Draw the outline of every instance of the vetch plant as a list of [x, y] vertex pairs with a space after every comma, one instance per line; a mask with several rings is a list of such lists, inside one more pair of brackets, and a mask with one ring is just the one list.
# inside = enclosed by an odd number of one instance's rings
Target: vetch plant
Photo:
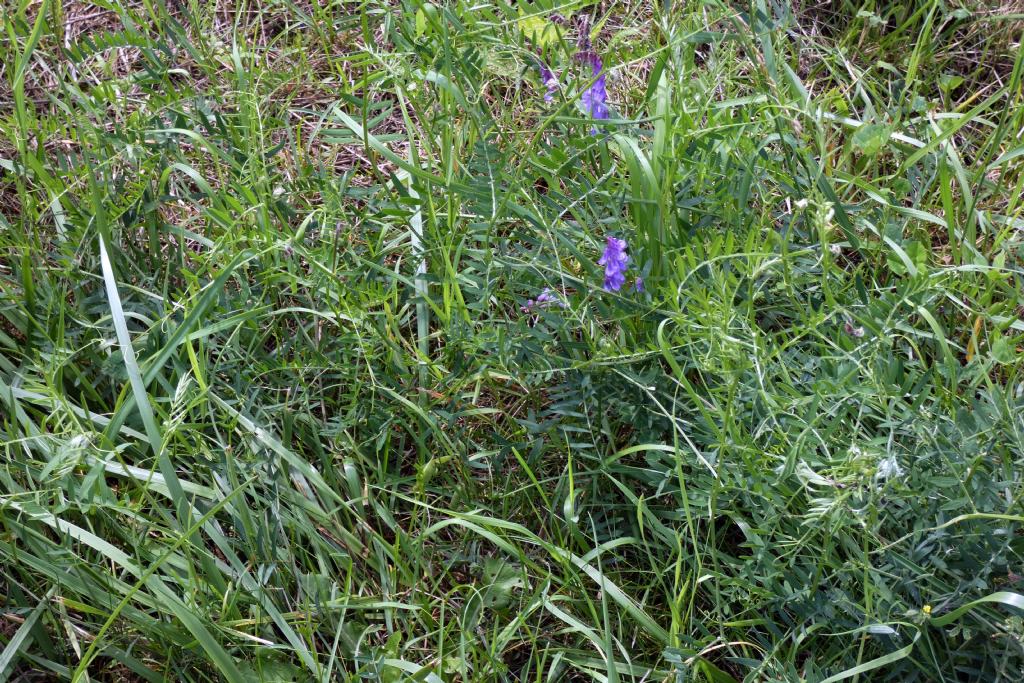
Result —
[[[609, 119], [609, 111], [607, 105], [606, 76], [600, 56], [589, 50], [578, 54], [577, 58], [591, 66], [594, 82], [581, 94], [581, 103], [585, 111], [594, 119], [600, 120]], [[596, 133], [596, 128], [592, 128], [592, 133]]]
[[531, 312], [536, 308], [544, 308], [552, 305], [556, 305], [562, 308], [566, 308], [566, 303], [549, 288], [544, 288], [540, 295], [537, 296], [536, 300], [530, 298], [525, 305], [521, 307], [521, 311], [525, 313]]
[[[584, 111], [592, 118], [596, 120], [605, 120], [609, 118], [609, 110], [607, 104], [606, 75], [600, 56], [594, 51], [588, 49], [578, 53], [575, 57], [591, 67], [593, 82], [581, 93], [580, 102]], [[591, 135], [596, 135], [598, 131], [595, 125], [590, 128]]]
[[[75, 14], [69, 29], [45, 12], [12, 13], [0, 50], [12, 78], [0, 101], [0, 250], [0, 276], [0, 412], [14, 416], [0, 427], [1, 678], [157, 680], [173, 669], [181, 683], [415, 678], [420, 681], [526, 679], [892, 682], [947, 680], [1019, 681], [1024, 670], [1024, 362], [1022, 222], [1024, 58], [1015, 19], [992, 12], [956, 19], [937, 0], [879, 3], [877, 27], [850, 1], [779, 14], [758, 1], [737, 21], [735, 3], [515, 3], [491, 13], [463, 0], [353, 3], [350, 11], [302, 10], [293, 3], [221, 3], [236, 55], [228, 69], [217, 34], [153, 20], [143, 3], [107, 0], [105, 13]], [[167, 46], [187, 47], [189, 78], [178, 77], [179, 60], [158, 58]], [[117, 95], [122, 75], [144, 73], [137, 98]], [[102, 53], [121, 44], [117, 73], [103, 69]]]
[[546, 103], [550, 103], [554, 101], [554, 97], [559, 88], [559, 81], [557, 76], [545, 63], [541, 62], [539, 67], [542, 81], [546, 89], [543, 99]]
[[[607, 120], [610, 116], [607, 100], [606, 75], [601, 57], [589, 46], [589, 41], [584, 41], [574, 58], [590, 68], [590, 75], [584, 77], [589, 84], [580, 95], [580, 106], [587, 115], [596, 120]], [[538, 68], [541, 80], [545, 88], [543, 98], [545, 103], [552, 103], [560, 86], [559, 76], [543, 61], [538, 59]], [[597, 134], [597, 127], [591, 127], [591, 134]]]
[[615, 292], [619, 291], [625, 282], [625, 274], [630, 258], [626, 252], [627, 244], [625, 240], [609, 235], [606, 242], [606, 246], [602, 256], [597, 263], [605, 267], [604, 287], [605, 291]]

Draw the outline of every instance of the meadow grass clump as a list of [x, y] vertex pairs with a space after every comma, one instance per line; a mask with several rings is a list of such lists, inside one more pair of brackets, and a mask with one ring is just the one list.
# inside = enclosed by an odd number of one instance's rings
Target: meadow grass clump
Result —
[[0, 8], [0, 680], [291, 681], [1021, 681], [1024, 668], [1024, 374], [1024, 100], [1021, 16], [1009, 3], [839, 3], [451, 2], [16, 2]]

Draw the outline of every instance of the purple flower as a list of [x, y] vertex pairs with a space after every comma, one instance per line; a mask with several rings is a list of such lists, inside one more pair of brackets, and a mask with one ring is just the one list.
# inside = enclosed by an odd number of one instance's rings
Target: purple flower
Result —
[[555, 304], [563, 308], [567, 307], [565, 302], [558, 297], [550, 288], [545, 288], [537, 298], [537, 300], [529, 299], [526, 305], [520, 308], [525, 313], [530, 313], [534, 307], [541, 308], [547, 307], [548, 305]]
[[[585, 110], [592, 118], [600, 120], [609, 119], [609, 112], [606, 102], [607, 97], [606, 86], [606, 76], [603, 70], [603, 65], [599, 55], [592, 51], [585, 51], [576, 56], [591, 66], [592, 74], [597, 79], [581, 94], [581, 102]], [[591, 132], [596, 134], [596, 128], [592, 128]]]
[[546, 88], [546, 92], [544, 96], [544, 101], [549, 103], [554, 100], [554, 96], [559, 87], [558, 77], [550, 70], [547, 65], [542, 62], [540, 65], [540, 73], [542, 81]]
[[638, 292], [644, 292], [644, 282], [642, 276], [637, 276], [635, 280], [635, 290]]
[[605, 267], [604, 290], [609, 291], [619, 291], [625, 282], [625, 272], [630, 258], [626, 253], [627, 245], [625, 241], [609, 235], [604, 253], [597, 263]]

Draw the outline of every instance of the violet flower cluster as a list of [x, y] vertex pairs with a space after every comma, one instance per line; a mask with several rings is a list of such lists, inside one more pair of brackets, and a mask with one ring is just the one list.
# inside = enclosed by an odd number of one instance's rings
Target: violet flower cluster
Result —
[[553, 102], [555, 94], [558, 90], [559, 86], [559, 81], [557, 77], [545, 63], [540, 63], [540, 70], [541, 78], [546, 89], [544, 97], [544, 101], [548, 103]]
[[[585, 112], [594, 120], [607, 120], [610, 115], [607, 100], [606, 73], [600, 56], [593, 50], [588, 37], [585, 35], [581, 38], [575, 58], [591, 69], [590, 85], [580, 94], [580, 103]], [[625, 240], [609, 235], [606, 240], [606, 245], [598, 264], [604, 267], [604, 277], [603, 290], [610, 292], [619, 292], [624, 285], [630, 258], [627, 252], [628, 246]], [[553, 102], [560, 85], [558, 76], [541, 60], [539, 65], [540, 77], [545, 87], [544, 102]], [[556, 296], [549, 288], [545, 288], [537, 298], [528, 300], [521, 310], [525, 313], [554, 304], [565, 307], [564, 301]], [[637, 292], [644, 292], [644, 280], [638, 275], [634, 281], [634, 287]], [[598, 132], [596, 127], [591, 127], [591, 135]]]
[[611, 292], [619, 291], [625, 282], [625, 273], [630, 259], [626, 252], [627, 246], [626, 241], [609, 235], [607, 239], [605, 251], [597, 263], [605, 268], [604, 289]]
[[[581, 101], [586, 111], [593, 119], [602, 120], [609, 118], [609, 110], [607, 104], [606, 75], [603, 69], [602, 61], [596, 52], [588, 51], [577, 56], [584, 62], [590, 65], [594, 79], [590, 86], [581, 94]], [[596, 134], [596, 128], [592, 128], [591, 133]]]
[[537, 298], [536, 300], [532, 299], [528, 300], [525, 306], [520, 309], [525, 313], [531, 312], [536, 308], [545, 308], [551, 305], [556, 305], [563, 308], [567, 307], [563, 300], [549, 288], [545, 288]]
[[[626, 282], [626, 271], [630, 262], [630, 258], [626, 252], [628, 245], [624, 239], [619, 239], [609, 235], [607, 238], [605, 250], [597, 263], [605, 267], [604, 287], [605, 291], [618, 292]], [[641, 276], [637, 275], [634, 281], [634, 289], [638, 292], [644, 292], [644, 283]]]
[[[587, 80], [591, 84], [580, 94], [580, 102], [585, 112], [592, 118], [596, 120], [606, 120], [611, 116], [607, 103], [606, 75], [601, 58], [590, 46], [589, 40], [584, 40], [575, 56], [577, 60], [590, 67], [591, 75]], [[538, 66], [541, 80], [545, 88], [544, 101], [548, 103], [553, 102], [560, 86], [559, 78], [545, 62], [538, 60]], [[591, 127], [591, 133], [596, 135], [597, 127]]]
[[[604, 275], [603, 290], [610, 292], [619, 292], [626, 282], [626, 274], [631, 260], [627, 252], [628, 246], [626, 240], [609, 235], [606, 239], [606, 245], [598, 264], [604, 267]], [[567, 305], [563, 298], [549, 288], [545, 288], [536, 299], [529, 299], [525, 305], [520, 308], [523, 313], [531, 313], [538, 309], [556, 305], [564, 309]], [[644, 283], [641, 276], [637, 275], [634, 280], [634, 289], [638, 292], [644, 292]]]

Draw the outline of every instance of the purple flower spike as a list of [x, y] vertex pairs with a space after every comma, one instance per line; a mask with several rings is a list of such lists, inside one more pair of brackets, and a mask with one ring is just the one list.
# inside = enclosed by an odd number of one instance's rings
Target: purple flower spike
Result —
[[644, 282], [641, 276], [637, 276], [635, 282], [635, 290], [638, 292], [644, 292]]
[[[600, 120], [609, 119], [609, 111], [607, 106], [606, 77], [600, 57], [594, 52], [579, 53], [578, 57], [586, 63], [590, 63], [592, 74], [597, 79], [581, 94], [581, 101], [586, 111], [592, 118]], [[591, 133], [596, 135], [596, 128], [592, 128]]]
[[549, 103], [553, 102], [555, 94], [558, 90], [559, 86], [559, 82], [558, 78], [545, 63], [540, 63], [540, 75], [546, 90], [544, 97], [544, 101]]
[[609, 235], [604, 253], [597, 263], [605, 267], [604, 290], [609, 291], [619, 291], [625, 282], [625, 272], [630, 258], [626, 253], [627, 245], [625, 241]]

